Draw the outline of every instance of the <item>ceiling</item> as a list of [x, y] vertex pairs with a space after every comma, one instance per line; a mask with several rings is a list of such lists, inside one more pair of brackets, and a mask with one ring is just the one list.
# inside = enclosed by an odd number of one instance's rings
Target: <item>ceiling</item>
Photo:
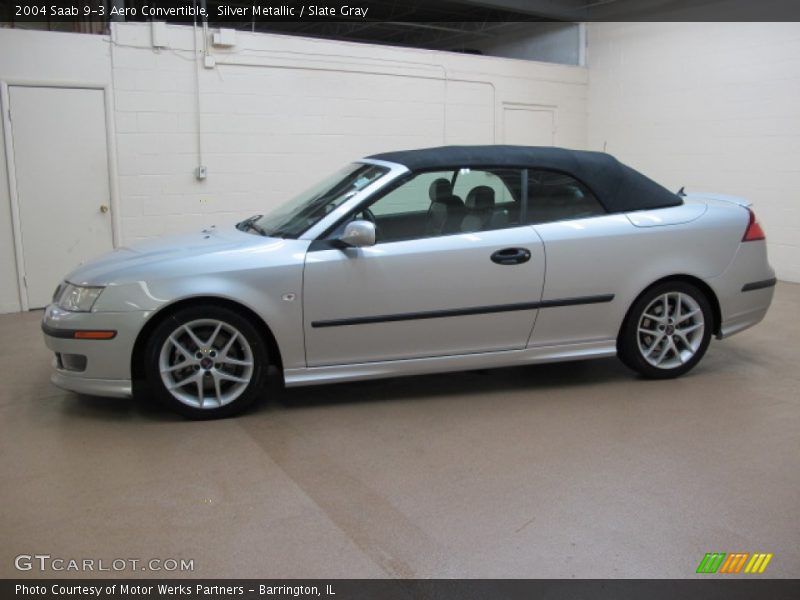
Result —
[[[193, 0], [199, 5], [206, 4], [209, 27], [227, 27], [244, 30], [340, 40], [443, 50], [474, 51], [475, 46], [519, 29], [520, 23], [528, 22], [579, 21], [587, 0], [368, 0], [358, 5], [369, 6], [367, 19], [327, 17], [323, 20], [299, 20], [218, 18], [217, 6], [250, 7], [258, 2], [251, 0]], [[6, 26], [92, 33], [106, 33], [108, 24], [106, 18], [100, 19], [96, 17], [46, 20], [18, 21], [7, 8], [11, 5], [0, 2], [0, 26]], [[136, 8], [141, 15], [143, 5], [158, 5], [160, 0], [105, 0], [112, 5], [128, 8]], [[320, 5], [343, 4], [319, 0]], [[174, 0], [165, 0], [166, 5]], [[173, 22], [187, 22], [177, 19]]]
[[[480, 53], [477, 49], [525, 30], [525, 23], [571, 23], [596, 20], [663, 20], [672, 17], [676, 20], [713, 20], [730, 13], [728, 9], [737, 5], [750, 11], [757, 10], [761, 2], [749, 0], [368, 0], [360, 5], [369, 7], [368, 18], [356, 21], [341, 17], [327, 17], [324, 21], [265, 19], [248, 20], [218, 19], [217, 5], [252, 7], [254, 0], [193, 0], [200, 4], [206, 3], [211, 27], [230, 27], [243, 30], [430, 49]], [[0, 25], [104, 33], [108, 23], [82, 19], [59, 22], [21, 23], [3, 14], [2, 7], [10, 4], [0, 4]], [[135, 7], [158, 4], [159, 0], [105, 0], [111, 4]], [[318, 0], [322, 6], [327, 0]], [[326, 3], [340, 6], [344, 3]]]
[[[529, 22], [575, 21], [572, 17], [578, 15], [585, 0], [369, 0], [368, 20], [357, 22], [333, 19], [322, 21], [300, 21], [256, 20], [226, 21], [225, 26], [254, 31], [409, 47], [479, 53], [476, 47], [493, 38], [504, 36], [520, 30], [520, 25]], [[210, 15], [216, 14], [216, 4], [237, 5], [250, 5], [252, 0], [206, 0]], [[212, 18], [208, 24], [215, 24]]]
[[[571, 23], [595, 20], [659, 20], [691, 9], [697, 20], [720, 14], [720, 10], [729, 4], [746, 2], [752, 7], [751, 0], [370, 0], [364, 4], [370, 7], [367, 20], [355, 22], [344, 18], [328, 18], [324, 21], [301, 21], [259, 20], [227, 21], [225, 26], [248, 30], [361, 42], [477, 53], [476, 48], [520, 30], [520, 23], [543, 22], [558, 22]], [[250, 6], [253, 0], [205, 0], [210, 14], [215, 15], [217, 4]], [[128, 4], [147, 0], [126, 0]], [[212, 19], [208, 24], [221, 26]]]

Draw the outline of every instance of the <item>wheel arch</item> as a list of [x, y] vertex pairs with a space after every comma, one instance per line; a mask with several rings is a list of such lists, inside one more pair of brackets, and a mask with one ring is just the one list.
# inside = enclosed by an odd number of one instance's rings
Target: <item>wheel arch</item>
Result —
[[618, 347], [623, 330], [628, 320], [631, 310], [640, 298], [655, 286], [668, 282], [682, 282], [690, 284], [698, 288], [705, 296], [708, 301], [712, 311], [713, 325], [712, 334], [719, 337], [721, 329], [721, 309], [718, 297], [712, 288], [703, 280], [695, 276], [684, 274], [673, 274], [661, 278], [651, 283], [639, 292], [627, 308], [625, 315], [618, 329], [617, 343]]
[[283, 374], [283, 363], [279, 347], [275, 337], [267, 323], [253, 310], [245, 305], [230, 299], [214, 296], [195, 296], [182, 299], [160, 307], [147, 321], [137, 335], [131, 355], [131, 377], [134, 384], [144, 381], [144, 353], [149, 337], [158, 325], [162, 323], [178, 310], [190, 306], [200, 304], [209, 304], [234, 310], [246, 316], [264, 337], [272, 364]]

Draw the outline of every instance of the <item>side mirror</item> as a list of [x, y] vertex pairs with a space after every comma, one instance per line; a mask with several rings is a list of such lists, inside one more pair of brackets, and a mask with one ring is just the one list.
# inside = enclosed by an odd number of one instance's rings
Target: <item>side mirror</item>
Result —
[[355, 220], [347, 224], [342, 235], [337, 240], [342, 247], [364, 247], [376, 245], [376, 229], [375, 224], [369, 221], [361, 220]]

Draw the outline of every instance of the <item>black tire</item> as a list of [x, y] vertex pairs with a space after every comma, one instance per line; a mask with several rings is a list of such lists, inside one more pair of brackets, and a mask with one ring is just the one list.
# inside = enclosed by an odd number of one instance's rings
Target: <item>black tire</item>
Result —
[[[713, 327], [713, 314], [708, 298], [695, 285], [682, 281], [667, 281], [649, 288], [632, 305], [623, 324], [618, 340], [618, 354], [623, 363], [648, 379], [662, 379], [678, 377], [688, 372], [701, 360], [709, 345]], [[680, 310], [676, 312], [675, 307], [679, 304]], [[663, 356], [659, 364], [658, 359]]]
[[[268, 348], [263, 337], [250, 320], [231, 309], [211, 304], [199, 304], [179, 309], [158, 324], [147, 341], [144, 354], [147, 385], [156, 399], [172, 410], [191, 419], [212, 419], [228, 417], [242, 413], [256, 401], [266, 395], [269, 360]], [[165, 379], [171, 382], [173, 389], [168, 389]], [[162, 377], [162, 366], [168, 372]], [[179, 385], [181, 381], [187, 381], [186, 385]]]

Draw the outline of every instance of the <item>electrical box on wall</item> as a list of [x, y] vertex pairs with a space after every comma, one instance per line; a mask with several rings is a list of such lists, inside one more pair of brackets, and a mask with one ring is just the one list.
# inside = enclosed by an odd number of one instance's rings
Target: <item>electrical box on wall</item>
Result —
[[217, 47], [231, 47], [235, 46], [237, 42], [236, 33], [235, 29], [221, 28], [219, 31], [213, 34], [213, 45]]

